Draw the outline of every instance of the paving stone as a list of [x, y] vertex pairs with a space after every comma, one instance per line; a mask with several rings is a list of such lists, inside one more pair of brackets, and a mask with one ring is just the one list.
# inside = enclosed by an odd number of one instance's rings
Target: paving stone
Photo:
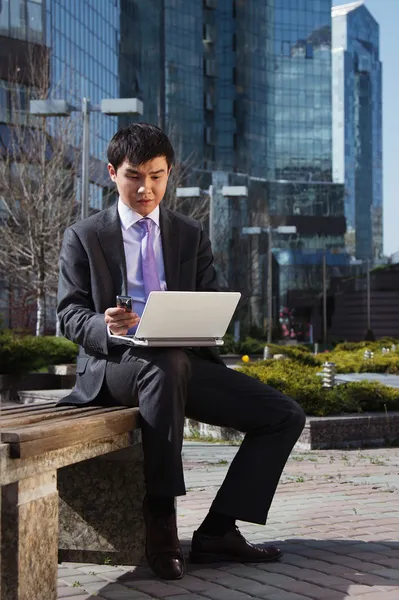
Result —
[[71, 598], [75, 598], [79, 597], [81, 599], [85, 594], [87, 597], [87, 592], [83, 589], [79, 592], [79, 588], [75, 588], [67, 586], [60, 586], [57, 591], [58, 597], [58, 599]]
[[106, 582], [100, 575], [95, 575], [87, 574], [83, 572], [79, 572], [78, 574], [70, 575], [66, 576], [64, 575], [60, 577], [60, 580], [65, 581], [68, 585], [72, 585], [76, 581], [82, 584], [99, 582], [106, 586]]
[[[142, 581], [134, 581], [136, 580], [128, 581], [121, 582], [119, 583], [127, 588], [136, 590], [144, 593], [152, 597], [158, 598], [162, 598], [175, 595], [182, 593], [181, 587], [176, 586], [174, 581], [170, 582], [166, 582], [153, 579], [154, 580]], [[180, 581], [184, 582], [186, 578], [185, 577]]]
[[153, 600], [150, 596], [139, 590], [132, 590], [118, 584], [108, 584], [101, 592], [101, 597], [105, 600]]
[[203, 594], [206, 598], [213, 600], [250, 600], [251, 596], [242, 592], [236, 591], [232, 589], [220, 586], [216, 586], [204, 591]]
[[[70, 577], [74, 576], [76, 577], [82, 575], [82, 571], [78, 569], [74, 568], [70, 568], [65, 566], [59, 566], [58, 571], [58, 577]], [[90, 567], [86, 567], [90, 570], [92, 568]]]
[[399, 570], [397, 569], [378, 569], [372, 572], [374, 574], [381, 577], [385, 577], [388, 579], [392, 579], [399, 584]]
[[193, 594], [187, 593], [188, 594], [184, 594], [172, 596], [169, 597], [168, 600], [204, 600], [204, 596], [202, 595]]
[[128, 571], [115, 567], [114, 569], [103, 571], [96, 574], [101, 579], [105, 581], [123, 583], [124, 580], [128, 580], [136, 577], [133, 571]]
[[[380, 590], [377, 589], [376, 586], [372, 586], [360, 585], [353, 584], [348, 587], [344, 588], [342, 588], [342, 592], [343, 592], [349, 595], [349, 596], [368, 595], [372, 593], [379, 593]], [[369, 596], [366, 597], [365, 600], [369, 600]]]
[[309, 596], [304, 596], [299, 594], [282, 591], [279, 591], [279, 592], [268, 594], [266, 600], [309, 600]]
[[66, 599], [69, 600], [106, 600], [97, 595], [93, 596], [92, 594], [87, 594], [86, 592], [82, 595], [78, 595], [70, 596]]
[[[204, 592], [212, 586], [212, 582], [207, 581], [194, 576], [191, 574], [186, 574], [182, 580], [174, 581], [173, 584], [174, 587], [182, 588], [180, 593], [184, 593], [185, 591], [196, 592], [200, 593]], [[131, 585], [134, 587], [134, 584]]]
[[[239, 522], [241, 532], [254, 543], [277, 540], [284, 553], [283, 560], [273, 564], [219, 564], [203, 566], [188, 564], [188, 574], [181, 580], [174, 582], [162, 582], [146, 567], [61, 563], [59, 571], [60, 593], [75, 594], [64, 598], [76, 600], [149, 600], [165, 598], [173, 600], [399, 600], [399, 476], [399, 450], [392, 448], [349, 451], [329, 451], [295, 452], [288, 462], [271, 509], [267, 526]], [[221, 460], [231, 461], [237, 451], [237, 447], [209, 444], [184, 444], [183, 455], [187, 468], [185, 472], [188, 494], [178, 499], [179, 532], [184, 552], [188, 552], [192, 534], [206, 514], [229, 465], [214, 466]], [[388, 494], [383, 487], [388, 480], [394, 491]], [[81, 581], [85, 588], [72, 588], [73, 581]]]
[[344, 596], [341, 600], [398, 600], [398, 595], [396, 591], [390, 592], [382, 591], [384, 592], [378, 591], [373, 592], [365, 595], [355, 596]]

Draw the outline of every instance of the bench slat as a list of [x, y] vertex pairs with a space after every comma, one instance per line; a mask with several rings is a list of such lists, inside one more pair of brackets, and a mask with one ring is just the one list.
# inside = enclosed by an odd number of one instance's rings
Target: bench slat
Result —
[[28, 404], [22, 404], [18, 406], [1, 407], [1, 415], [18, 414], [24, 413], [26, 411], [40, 411], [44, 409], [48, 409], [50, 407], [55, 407], [58, 402], [43, 401], [42, 403]]
[[51, 421], [52, 424], [55, 420], [63, 420], [67, 418], [78, 418], [81, 416], [87, 416], [92, 414], [96, 414], [113, 410], [123, 410], [125, 407], [110, 407], [92, 406], [81, 408], [75, 408], [69, 406], [65, 407], [59, 407], [40, 412], [36, 411], [25, 413], [20, 416], [14, 414], [6, 417], [0, 416], [0, 427], [6, 431], [10, 429], [20, 428], [40, 422], [47, 423]]
[[43, 418], [47, 414], [52, 414], [61, 413], [71, 409], [73, 407], [67, 406], [63, 407], [47, 407], [41, 410], [30, 410], [15, 412], [8, 413], [6, 414], [0, 413], [0, 424], [5, 424], [12, 420], [18, 420], [22, 423], [28, 418], [33, 416], [39, 418], [37, 419]]
[[46, 424], [31, 425], [20, 429], [15, 428], [2, 432], [2, 442], [9, 443], [11, 448], [11, 457], [22, 459], [38, 455], [54, 450], [68, 447], [83, 441], [88, 442], [97, 440], [132, 431], [138, 427], [139, 408], [120, 408], [123, 410], [116, 410], [113, 406], [112, 409], [106, 409], [100, 414], [68, 419], [68, 418]]

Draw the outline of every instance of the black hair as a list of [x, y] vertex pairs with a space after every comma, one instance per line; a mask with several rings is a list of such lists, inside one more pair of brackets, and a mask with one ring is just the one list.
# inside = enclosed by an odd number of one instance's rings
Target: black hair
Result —
[[121, 129], [113, 136], [108, 146], [107, 155], [108, 161], [114, 168], [116, 172], [126, 159], [132, 165], [137, 166], [147, 162], [157, 157], [164, 156], [169, 169], [173, 165], [174, 159], [174, 149], [166, 134], [159, 128], [151, 124], [143, 123], [132, 123]]

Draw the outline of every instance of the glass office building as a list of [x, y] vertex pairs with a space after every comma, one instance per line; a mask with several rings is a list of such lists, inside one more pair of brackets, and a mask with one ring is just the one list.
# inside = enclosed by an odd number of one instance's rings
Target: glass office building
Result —
[[346, 5], [334, 7], [332, 11], [333, 33], [333, 172], [334, 180], [346, 184], [345, 211], [348, 226], [347, 243], [352, 254], [361, 260], [370, 259], [375, 260], [381, 257], [383, 252], [382, 187], [382, 68], [379, 56], [379, 25], [362, 2], [354, 2]]
[[[84, 97], [89, 98], [91, 103], [98, 106], [103, 98], [117, 98], [120, 94], [119, 62], [120, 58], [120, 31], [121, 17], [120, 12], [112, 0], [46, 0], [46, 42], [51, 52], [51, 78], [53, 97], [66, 99], [79, 110]], [[90, 112], [90, 153], [93, 164], [96, 159], [105, 165], [107, 143], [118, 128], [118, 118], [110, 117], [97, 112]], [[103, 196], [107, 179], [105, 169], [94, 169], [92, 163], [90, 187], [90, 206], [95, 209], [101, 209], [104, 203]], [[77, 182], [76, 192], [79, 200], [81, 183]], [[80, 113], [76, 112], [70, 118], [81, 119]], [[81, 144], [81, 139], [77, 139], [77, 147]]]
[[[344, 185], [333, 181], [331, 70], [331, 0], [163, 0], [147, 0], [145, 4], [132, 0], [135, 13], [133, 38], [140, 39], [137, 45], [136, 68], [145, 109], [144, 118], [162, 124], [175, 142], [179, 157], [209, 173], [208, 183], [212, 183], [218, 206], [223, 203], [217, 183], [222, 180], [231, 185], [235, 173], [248, 187], [248, 207], [245, 225], [289, 223], [297, 227], [297, 236], [274, 236], [273, 244], [277, 258], [284, 250], [284, 283], [280, 288], [283, 296], [291, 285], [311, 279], [314, 289], [320, 288], [321, 276], [308, 257], [313, 251], [321, 269], [320, 251], [326, 248], [328, 265], [346, 267], [350, 258], [345, 251]], [[296, 277], [301, 268], [307, 274], [302, 277]], [[154, 37], [160, 42], [154, 49]]]
[[282, 298], [291, 290], [310, 289], [317, 291], [321, 288], [322, 252], [326, 251], [329, 273], [343, 272], [349, 263], [349, 257], [345, 249], [346, 227], [344, 205], [344, 185], [333, 181], [332, 120], [332, 65], [331, 0], [268, 0], [264, 2], [236, 0], [237, 49], [236, 64], [236, 126], [238, 146], [236, 150], [236, 166], [254, 178], [263, 178], [265, 207], [272, 225], [287, 224], [297, 227], [297, 234], [289, 237], [276, 234], [273, 238], [273, 248], [280, 265], [280, 291]]
[[1, 0], [0, 5], [0, 110], [0, 123], [8, 123], [16, 119], [17, 115], [10, 115], [13, 110], [12, 105], [18, 104], [18, 108], [22, 111], [27, 109], [30, 89], [34, 85], [28, 64], [29, 60], [29, 52], [33, 56], [37, 50], [45, 46], [45, 13], [44, 0]]
[[[34, 5], [40, 5], [44, 19], [31, 35], [41, 36], [51, 52], [50, 66], [53, 94], [78, 106], [85, 95], [96, 105], [102, 98], [139, 97], [144, 103], [144, 115], [139, 119], [160, 125], [170, 136], [176, 148], [178, 159], [189, 163], [202, 179], [186, 183], [206, 188], [212, 183], [217, 204], [237, 202], [222, 195], [223, 186], [238, 185], [248, 187], [248, 199], [239, 200], [247, 208], [236, 212], [226, 226], [236, 236], [225, 240], [232, 246], [244, 226], [289, 224], [297, 226], [297, 234], [290, 237], [274, 236], [273, 245], [277, 257], [281, 255], [285, 273], [282, 294], [306, 277], [294, 279], [294, 271], [308, 268], [311, 252], [316, 256], [326, 246], [329, 262], [348, 260], [343, 252], [345, 231], [343, 182], [334, 182], [332, 173], [331, 70], [331, 0], [46, 0], [41, 3], [34, 0], [3, 0], [0, 24], [4, 21], [3, 8], [7, 7], [7, 27], [11, 27], [11, 13], [19, 1], [21, 10], [20, 28], [25, 27]], [[112, 117], [91, 113], [91, 157], [104, 161], [108, 141], [119, 125], [132, 121], [131, 117]], [[104, 182], [91, 182], [91, 204], [100, 209], [102, 200]], [[321, 280], [317, 273], [312, 280], [316, 289]]]
[[0, 3], [0, 36], [8, 37], [20, 40], [38, 43], [44, 43], [45, 30], [44, 25], [44, 8], [45, 0], [2, 0]]

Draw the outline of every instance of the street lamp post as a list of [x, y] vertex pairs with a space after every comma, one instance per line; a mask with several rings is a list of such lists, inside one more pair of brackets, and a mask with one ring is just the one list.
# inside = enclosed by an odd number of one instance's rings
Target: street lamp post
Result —
[[273, 306], [273, 296], [272, 292], [273, 288], [272, 270], [273, 266], [272, 239], [272, 233], [285, 234], [295, 234], [297, 230], [296, 226], [279, 226], [275, 228], [269, 227], [246, 227], [242, 229], [242, 233], [250, 235], [259, 234], [263, 232], [268, 233], [268, 261], [267, 284], [267, 342], [272, 343], [272, 328]]
[[[209, 237], [213, 245], [216, 243], [215, 228], [214, 192], [213, 185], [210, 185], [208, 189], [202, 189], [199, 187], [188, 187], [180, 186], [176, 188], [176, 196], [183, 198], [198, 198], [202, 195], [208, 196], [209, 200]], [[246, 186], [223, 186], [221, 192], [224, 197], [248, 197], [248, 190]]]
[[323, 292], [323, 337], [324, 351], [327, 347], [327, 263], [326, 250], [324, 247], [322, 262], [322, 270]]
[[89, 175], [90, 155], [90, 112], [99, 112], [112, 116], [118, 116], [124, 114], [143, 115], [143, 105], [142, 101], [136, 98], [125, 98], [103, 99], [100, 106], [92, 105], [89, 99], [84, 96], [80, 109], [70, 105], [66, 100], [46, 99], [48, 100], [30, 100], [30, 114], [46, 117], [53, 117], [70, 116], [71, 112], [81, 112], [83, 121], [82, 144], [81, 193], [81, 218], [84, 219], [88, 216], [89, 210], [89, 189], [90, 179]]
[[272, 229], [270, 226], [267, 228], [268, 234], [268, 260], [267, 283], [267, 342], [270, 343], [272, 342], [272, 334], [273, 302], [273, 279], [272, 274], [273, 264], [272, 241]]
[[371, 330], [371, 295], [370, 274], [370, 261], [368, 258], [366, 262], [367, 268], [366, 280], [367, 288], [367, 332], [368, 334]]
[[90, 152], [90, 137], [89, 133], [90, 125], [90, 103], [87, 98], [83, 98], [82, 103], [83, 133], [82, 131], [82, 170], [81, 175], [82, 179], [81, 198], [81, 218], [82, 220], [88, 217], [89, 209], [89, 174]]

